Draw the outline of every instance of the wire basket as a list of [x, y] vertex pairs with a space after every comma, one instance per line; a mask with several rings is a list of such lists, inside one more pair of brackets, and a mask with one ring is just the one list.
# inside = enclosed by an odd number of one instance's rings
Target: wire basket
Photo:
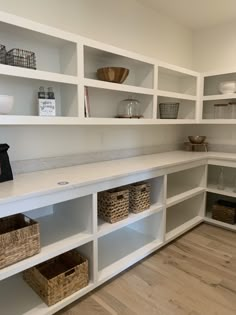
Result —
[[160, 118], [163, 119], [177, 119], [178, 115], [179, 107], [179, 103], [160, 103], [159, 106], [160, 114]]
[[33, 69], [36, 69], [36, 57], [34, 52], [29, 51], [16, 48], [14, 48], [6, 53], [6, 62], [8, 65], [27, 68]]
[[6, 62], [6, 47], [5, 46], [0, 44], [0, 62], [1, 64], [5, 64]]

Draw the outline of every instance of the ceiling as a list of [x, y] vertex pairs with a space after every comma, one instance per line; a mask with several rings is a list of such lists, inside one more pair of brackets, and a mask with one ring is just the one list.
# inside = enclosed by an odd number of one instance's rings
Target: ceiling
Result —
[[150, 7], [155, 10], [174, 19], [181, 24], [195, 30], [225, 23], [229, 22], [236, 19], [236, 0], [136, 0], [146, 6]]

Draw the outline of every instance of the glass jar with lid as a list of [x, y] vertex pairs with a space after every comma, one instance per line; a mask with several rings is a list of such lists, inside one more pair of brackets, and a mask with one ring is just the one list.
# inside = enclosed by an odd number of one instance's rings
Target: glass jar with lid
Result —
[[217, 119], [227, 119], [228, 117], [228, 104], [226, 103], [222, 104], [214, 104], [214, 118]]
[[236, 100], [229, 102], [229, 118], [234, 119], [236, 119]]
[[129, 97], [129, 98], [122, 100], [118, 105], [117, 118], [141, 118], [143, 117], [141, 113], [141, 103], [136, 99], [132, 97]]

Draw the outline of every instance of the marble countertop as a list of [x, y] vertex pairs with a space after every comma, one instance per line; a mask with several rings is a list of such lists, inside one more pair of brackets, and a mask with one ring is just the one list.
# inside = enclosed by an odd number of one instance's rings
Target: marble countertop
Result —
[[[155, 170], [165, 168], [209, 158], [232, 161], [236, 161], [236, 153], [206, 152], [195, 152], [173, 151], [171, 152], [167, 152], [149, 155], [145, 155], [124, 159], [93, 163], [75, 166], [28, 173], [16, 175], [13, 181], [11, 181], [0, 183], [0, 204], [27, 198], [28, 197], [38, 196], [61, 190], [66, 190], [99, 182], [106, 180], [110, 180], [124, 176], [146, 171]], [[66, 181], [69, 184], [62, 186], [57, 184], [62, 181]]]

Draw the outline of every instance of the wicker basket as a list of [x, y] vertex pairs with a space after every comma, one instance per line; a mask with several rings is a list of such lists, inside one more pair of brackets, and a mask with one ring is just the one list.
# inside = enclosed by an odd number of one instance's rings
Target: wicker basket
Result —
[[160, 114], [160, 118], [163, 119], [177, 119], [178, 115], [179, 107], [179, 103], [161, 103], [159, 104]]
[[77, 250], [73, 250], [59, 256], [42, 263], [23, 272], [23, 278], [48, 306], [52, 305], [62, 300], [75, 292], [88, 285], [88, 260], [79, 254]]
[[120, 188], [106, 191], [98, 193], [98, 216], [100, 217], [104, 220], [110, 223], [114, 223], [123, 219], [127, 218], [129, 213], [129, 190], [127, 187]]
[[212, 206], [212, 218], [223, 222], [231, 224], [235, 224], [236, 222], [236, 204], [226, 201], [222, 200], [218, 200], [217, 203]]
[[129, 208], [131, 212], [136, 213], [142, 212], [150, 207], [150, 197], [151, 187], [150, 183], [146, 182], [139, 182], [141, 183], [136, 183], [129, 186], [130, 195], [129, 200]]
[[6, 57], [6, 62], [8, 65], [27, 68], [33, 69], [36, 69], [36, 58], [35, 53], [30, 51], [15, 48], [7, 52]]
[[5, 64], [6, 62], [6, 47], [5, 46], [0, 44], [0, 62], [1, 64]]
[[40, 249], [40, 241], [39, 224], [35, 221], [22, 214], [17, 214], [0, 219], [0, 269], [24, 259], [39, 253]]

